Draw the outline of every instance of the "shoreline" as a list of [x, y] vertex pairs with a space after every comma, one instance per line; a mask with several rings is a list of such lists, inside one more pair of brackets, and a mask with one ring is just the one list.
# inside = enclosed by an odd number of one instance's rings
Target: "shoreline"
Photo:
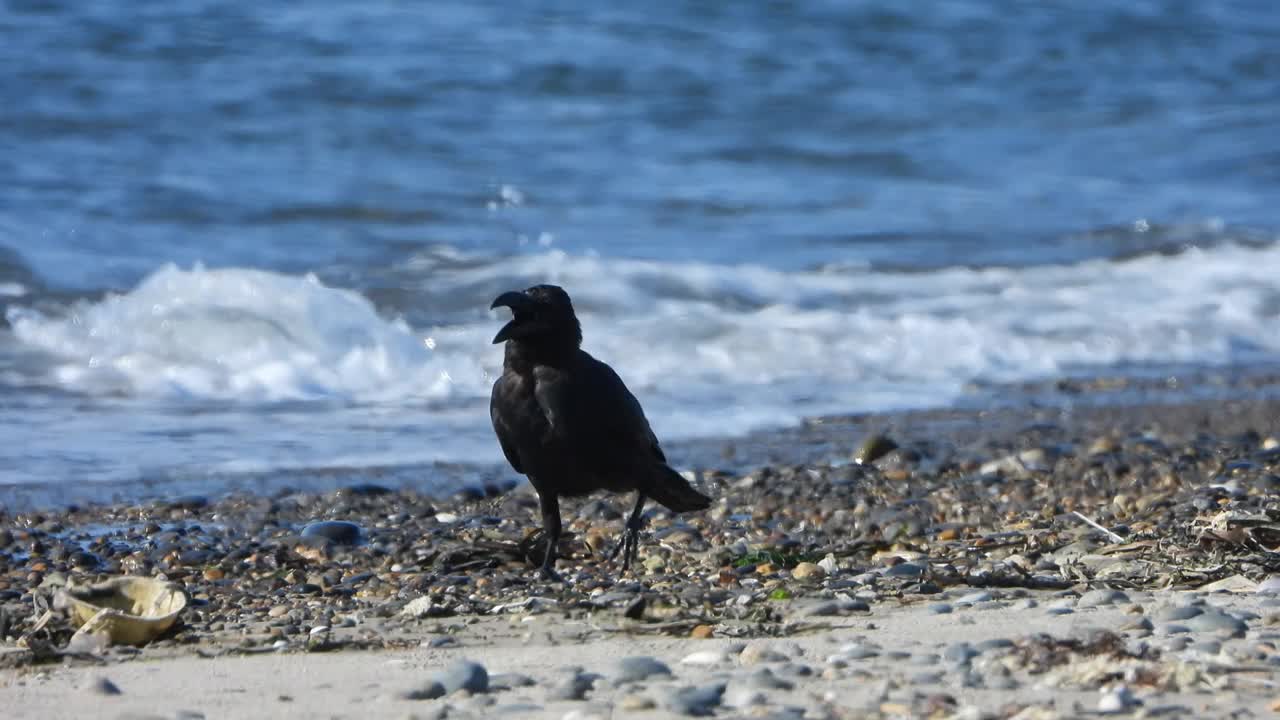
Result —
[[[1091, 434], [1156, 427], [1169, 434], [1186, 435], [1204, 427], [1223, 435], [1250, 431], [1280, 435], [1280, 365], [1217, 368], [1178, 368], [1176, 376], [1149, 370], [1148, 377], [1114, 376], [1061, 377], [1034, 382], [976, 388], [949, 406], [812, 417], [791, 425], [760, 429], [738, 437], [706, 437], [663, 442], [665, 451], [677, 469], [745, 474], [770, 465], [834, 465], [851, 458], [867, 435], [887, 432], [913, 442], [932, 438], [958, 446], [1015, 442], [1023, 429], [1048, 423]], [[74, 485], [22, 483], [0, 484], [0, 516], [31, 510], [58, 511], [72, 505], [146, 504], [196, 496], [215, 499], [236, 495], [268, 496], [284, 492], [335, 492], [350, 486], [374, 484], [393, 490], [405, 489], [435, 497], [480, 491], [493, 496], [527, 482], [507, 467], [494, 440], [493, 463], [437, 462], [422, 464], [351, 467], [286, 468], [255, 473], [224, 473], [198, 477], [150, 477], [138, 480]]]
[[[694, 481], [716, 499], [710, 511], [682, 516], [650, 509], [637, 574], [620, 579], [598, 554], [611, 546], [631, 497], [595, 496], [565, 504], [564, 587], [536, 580], [536, 499], [528, 486], [440, 497], [365, 481], [340, 490], [183, 498], [0, 513], [0, 701], [34, 717], [93, 712], [105, 703], [131, 713], [194, 711], [213, 716], [254, 714], [269, 700], [272, 716], [359, 715], [490, 717], [507, 705], [512, 717], [682, 717], [683, 687], [719, 696], [715, 716], [839, 717], [1074, 717], [1118, 701], [1124, 714], [1164, 706], [1205, 718], [1270, 707], [1280, 666], [1279, 548], [1280, 403], [1266, 383], [1227, 399], [923, 411], [816, 420], [739, 449], [723, 464], [752, 470], [699, 470]], [[61, 617], [34, 631], [33, 603], [69, 580], [82, 584], [119, 574], [159, 575], [184, 585], [192, 601], [174, 632], [140, 649], [114, 647], [61, 656], [75, 630]], [[464, 657], [478, 660], [491, 671], [536, 675], [527, 688], [410, 701], [404, 693]], [[623, 688], [608, 678], [623, 655], [653, 656], [675, 675]], [[871, 463], [847, 460], [868, 437], [881, 433], [899, 446]], [[687, 655], [719, 649], [711, 665], [680, 664]], [[1079, 673], [1048, 688], [1044, 674], [1053, 668]], [[102, 675], [125, 693], [107, 698], [93, 684]], [[193, 687], [190, 702], [149, 688]], [[1090, 645], [1089, 628], [1111, 631], [1117, 639]], [[765, 647], [767, 660], [744, 661], [743, 647]], [[605, 678], [580, 678], [569, 670], [576, 664]], [[559, 699], [566, 682], [586, 700]], [[533, 667], [513, 666], [520, 657], [548, 659]]]

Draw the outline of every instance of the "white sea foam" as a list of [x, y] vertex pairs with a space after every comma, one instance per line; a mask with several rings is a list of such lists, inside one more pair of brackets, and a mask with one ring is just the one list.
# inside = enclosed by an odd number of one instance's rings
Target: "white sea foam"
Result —
[[[552, 252], [497, 259], [455, 258], [444, 267], [410, 262], [424, 270], [413, 278], [452, 307], [422, 309], [435, 320], [415, 328], [381, 314], [360, 294], [299, 277], [248, 269], [161, 268], [133, 290], [55, 317], [12, 306], [7, 313], [13, 335], [26, 349], [52, 358], [46, 375], [32, 381], [87, 395], [133, 397], [138, 403], [207, 401], [247, 410], [263, 403], [302, 402], [300, 427], [336, 439], [377, 412], [379, 430], [358, 442], [269, 453], [267, 459], [238, 451], [216, 455], [224, 463], [324, 463], [323, 457], [382, 457], [388, 463], [434, 459], [497, 461], [485, 405], [502, 350], [489, 342], [508, 311], [484, 312], [490, 292], [544, 281], [565, 285], [579, 309], [589, 351], [614, 365], [642, 401], [663, 438], [738, 434], [754, 428], [791, 423], [807, 415], [943, 405], [955, 399], [972, 380], [1017, 381], [1131, 364], [1214, 364], [1273, 359], [1280, 353], [1280, 285], [1272, 277], [1280, 262], [1280, 247], [1220, 246], [1173, 255], [1016, 269], [949, 269], [922, 274], [866, 271], [786, 272], [757, 267], [610, 259]], [[308, 402], [327, 409], [335, 402], [347, 410], [307, 412]], [[277, 432], [281, 447], [297, 441]]]

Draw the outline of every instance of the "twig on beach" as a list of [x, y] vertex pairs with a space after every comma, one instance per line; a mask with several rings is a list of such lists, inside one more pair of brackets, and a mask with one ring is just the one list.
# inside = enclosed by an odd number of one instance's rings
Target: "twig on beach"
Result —
[[1125, 542], [1124, 538], [1112, 531], [1106, 528], [1078, 511], [1073, 511], [1073, 514], [1092, 527], [1102, 532], [1110, 538], [1112, 542], [1119, 543]]

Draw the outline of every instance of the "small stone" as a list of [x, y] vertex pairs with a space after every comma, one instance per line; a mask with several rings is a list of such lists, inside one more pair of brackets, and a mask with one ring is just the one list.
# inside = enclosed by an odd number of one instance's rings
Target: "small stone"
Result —
[[680, 660], [680, 664], [691, 665], [712, 665], [725, 662], [729, 659], [724, 652], [719, 650], [707, 650], [691, 653]]
[[930, 604], [928, 607], [929, 612], [936, 614], [949, 614], [953, 612], [953, 607], [951, 604], [939, 602]]
[[1116, 714], [1126, 712], [1132, 708], [1141, 705], [1141, 701], [1133, 695], [1125, 685], [1121, 685], [1113, 689], [1103, 692], [1098, 703], [1097, 712], [1101, 714]]
[[354, 523], [345, 521], [318, 521], [306, 525], [301, 532], [301, 537], [312, 538], [322, 538], [335, 545], [356, 545], [360, 540], [362, 532], [360, 526]]
[[828, 553], [818, 564], [827, 575], [835, 575], [838, 570], [838, 564], [834, 554]]
[[667, 699], [665, 704], [668, 709], [675, 713], [690, 716], [708, 716], [713, 714], [716, 707], [720, 706], [726, 687], [726, 683], [721, 682], [698, 687], [686, 687], [675, 690]]
[[1118, 590], [1108, 589], [1095, 589], [1087, 592], [1082, 595], [1078, 602], [1078, 607], [1084, 608], [1106, 606], [1129, 602], [1129, 597], [1125, 593]]
[[434, 679], [440, 683], [448, 694], [460, 690], [466, 690], [472, 693], [482, 693], [488, 690], [488, 674], [483, 665], [471, 661], [460, 660], [434, 675]]
[[722, 699], [723, 706], [741, 710], [767, 703], [767, 697], [763, 692], [743, 684], [731, 683], [727, 686]]
[[888, 577], [897, 577], [918, 578], [923, 576], [927, 570], [927, 565], [922, 563], [912, 562], [904, 562], [885, 568], [884, 575]]
[[821, 580], [826, 576], [826, 572], [820, 565], [810, 562], [800, 562], [791, 572], [794, 579], [801, 581], [817, 581]]
[[973, 605], [988, 602], [993, 600], [993, 596], [990, 592], [984, 591], [975, 591], [954, 600], [954, 605]]
[[779, 652], [762, 643], [752, 643], [747, 645], [739, 655], [739, 662], [744, 665], [754, 665], [762, 663], [777, 662], [785, 662], [789, 658], [784, 654]]
[[1120, 626], [1119, 630], [1125, 631], [1151, 632], [1154, 628], [1153, 624], [1149, 618], [1145, 616], [1139, 616], [1127, 622]]
[[413, 600], [406, 604], [401, 611], [402, 615], [415, 618], [422, 618], [437, 614], [440, 607], [430, 596], [424, 595]]
[[880, 656], [879, 649], [870, 645], [863, 643], [851, 643], [840, 648], [837, 657], [846, 660], [862, 660]]
[[1157, 621], [1163, 621], [1165, 622], [1186, 620], [1199, 615], [1204, 612], [1203, 608], [1189, 605], [1181, 606], [1166, 606], [1159, 609], [1153, 614], [1153, 618]]
[[635, 620], [639, 620], [643, 618], [645, 610], [647, 606], [647, 599], [642, 595], [637, 595], [633, 600], [628, 603], [623, 613], [625, 617]]
[[123, 694], [118, 686], [108, 678], [99, 676], [93, 679], [89, 687], [90, 691], [97, 694], [107, 696], [117, 696]]
[[551, 685], [546, 693], [549, 700], [564, 701], [579, 701], [584, 700], [587, 693], [593, 688], [595, 679], [600, 676], [583, 672], [581, 668], [570, 668], [567, 675]]
[[521, 687], [528, 687], [533, 686], [537, 683], [532, 677], [519, 673], [499, 673], [489, 676], [489, 690], [509, 690]]
[[860, 465], [869, 464], [898, 448], [897, 443], [885, 435], [874, 434], [866, 438], [853, 457], [854, 461]]
[[408, 700], [431, 700], [443, 697], [446, 693], [445, 687], [437, 680], [431, 680], [422, 686], [402, 693], [401, 698]]
[[690, 633], [690, 637], [697, 639], [708, 639], [714, 636], [714, 631], [713, 626], [702, 624], [694, 627]]
[[967, 642], [958, 642], [947, 647], [943, 654], [944, 658], [949, 661], [960, 664], [966, 664], [974, 657], [981, 653]]
[[285, 605], [275, 605], [268, 612], [268, 616], [272, 618], [279, 618], [289, 614], [290, 608]]
[[1243, 637], [1249, 628], [1245, 622], [1224, 612], [1216, 610], [1211, 610], [1184, 621], [1185, 625], [1193, 631], [1198, 632], [1208, 632], [1225, 634], [1234, 637]]
[[1014, 647], [1015, 643], [1011, 640], [1007, 638], [991, 638], [977, 643], [973, 647], [978, 653], [983, 653], [995, 650], [1001, 650]]
[[223, 579], [225, 576], [225, 572], [221, 569], [217, 567], [208, 567], [203, 572], [203, 576], [206, 581], [214, 582]]
[[631, 656], [620, 659], [611, 675], [616, 685], [620, 685], [628, 683], [642, 682], [653, 676], [658, 675], [671, 676], [671, 669], [664, 663], [649, 656]]

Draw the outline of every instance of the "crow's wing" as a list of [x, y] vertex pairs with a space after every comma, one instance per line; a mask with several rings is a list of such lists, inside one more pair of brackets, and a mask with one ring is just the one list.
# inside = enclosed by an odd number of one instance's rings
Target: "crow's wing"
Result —
[[525, 473], [519, 460], [517, 437], [512, 415], [518, 411], [515, 400], [511, 395], [511, 389], [505, 375], [496, 380], [491, 394], [490, 414], [493, 426], [505, 456], [513, 469], [519, 473]]
[[595, 471], [624, 470], [642, 461], [666, 460], [638, 401], [615, 372], [606, 364], [596, 360], [580, 350], [574, 362], [563, 368], [539, 367], [535, 370], [535, 396], [551, 427], [552, 434], [589, 469]]

